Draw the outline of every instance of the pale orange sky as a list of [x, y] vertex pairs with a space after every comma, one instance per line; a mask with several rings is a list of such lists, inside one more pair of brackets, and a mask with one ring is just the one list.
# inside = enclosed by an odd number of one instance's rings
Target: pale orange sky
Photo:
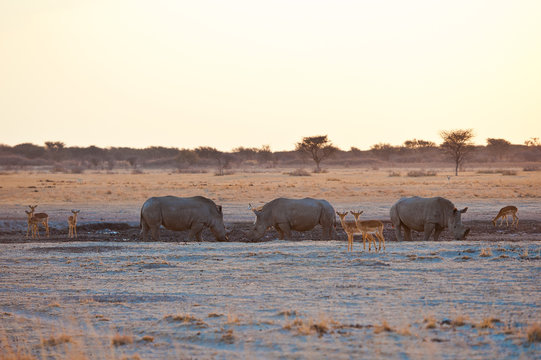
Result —
[[0, 0], [0, 143], [12, 145], [24, 142], [64, 141], [68, 146], [169, 146], [187, 148], [210, 145], [226, 151], [238, 146], [253, 147], [269, 144], [273, 150], [291, 150], [303, 136], [327, 134], [334, 144], [346, 150], [353, 146], [365, 149], [380, 141], [397, 145], [415, 137], [440, 143], [439, 130], [474, 128], [478, 144], [485, 144], [486, 138], [504, 138], [519, 145], [531, 137], [541, 137], [541, 1], [458, 0], [450, 1], [385, 0], [373, 1], [248, 1], [24, 0]]

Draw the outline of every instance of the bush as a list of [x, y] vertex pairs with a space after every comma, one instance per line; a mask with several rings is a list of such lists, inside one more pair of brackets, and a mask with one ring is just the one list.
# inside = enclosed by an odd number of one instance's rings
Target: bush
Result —
[[414, 171], [409, 171], [407, 174], [408, 177], [420, 177], [435, 176], [438, 174], [434, 171], [430, 170], [431, 171], [417, 170], [412, 170]]
[[401, 173], [399, 172], [392, 171], [389, 173], [389, 177], [400, 177], [401, 175]]
[[502, 170], [501, 173], [502, 175], [507, 176], [513, 176], [517, 175], [517, 171], [513, 170]]
[[297, 169], [291, 172], [285, 174], [287, 174], [291, 176], [311, 176], [311, 174], [305, 170], [303, 169]]
[[523, 171], [528, 172], [533, 171], [531, 172], [535, 171], [539, 171], [539, 167], [531, 165], [525, 167], [524, 166]]

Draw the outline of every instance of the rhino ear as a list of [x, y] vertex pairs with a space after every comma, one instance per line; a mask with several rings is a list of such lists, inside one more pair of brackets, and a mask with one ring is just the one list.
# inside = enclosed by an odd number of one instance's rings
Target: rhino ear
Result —
[[460, 210], [460, 213], [465, 213], [468, 209], [468, 207], [463, 208], [465, 209]]
[[458, 211], [456, 207], [453, 209], [453, 214], [456, 215]]
[[216, 205], [216, 206], [218, 213], [222, 214], [222, 205]]

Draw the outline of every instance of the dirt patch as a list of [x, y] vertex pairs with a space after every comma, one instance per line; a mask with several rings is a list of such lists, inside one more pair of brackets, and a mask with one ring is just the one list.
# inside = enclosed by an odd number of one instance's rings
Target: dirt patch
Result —
[[[71, 239], [63, 232], [51, 228], [50, 238], [42, 237], [38, 239], [26, 238], [26, 231], [0, 231], [0, 243], [49, 242], [100, 241], [121, 242], [141, 241], [139, 227], [124, 223], [105, 222], [101, 223], [97, 222], [78, 227], [78, 238]], [[533, 220], [521, 220], [518, 229], [502, 227], [494, 227], [490, 222], [476, 220], [463, 222], [465, 226], [472, 229], [467, 240], [491, 241], [520, 241], [527, 240], [536, 241], [541, 240], [541, 221]], [[229, 232], [229, 242], [250, 242], [247, 236], [248, 232], [253, 228], [253, 222], [236, 222], [225, 224]], [[188, 231], [172, 231], [161, 228], [160, 233], [160, 242], [188, 242]], [[302, 232], [292, 231], [292, 241], [315, 240], [321, 239], [322, 230], [320, 226], [316, 226], [313, 230]], [[384, 222], [384, 236], [387, 242], [396, 241], [395, 232], [389, 220]], [[269, 229], [258, 242], [267, 242], [278, 239], [278, 233], [273, 229]], [[215, 238], [209, 229], [204, 229], [202, 236], [205, 241], [216, 242]], [[346, 241], [347, 237], [340, 225], [337, 225], [337, 241]], [[449, 241], [454, 240], [450, 231], [446, 230], [440, 236], [440, 241]], [[423, 240], [423, 233], [412, 232], [413, 240]], [[362, 242], [362, 237], [356, 234], [355, 241]], [[149, 237], [146, 241], [151, 241]]]

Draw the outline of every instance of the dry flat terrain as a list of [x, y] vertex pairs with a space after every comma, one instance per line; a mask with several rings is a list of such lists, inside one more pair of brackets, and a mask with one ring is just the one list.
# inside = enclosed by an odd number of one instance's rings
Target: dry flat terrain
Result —
[[[0, 358], [129, 359], [176, 358], [434, 358], [453, 359], [541, 357], [541, 214], [539, 209], [541, 194], [541, 172], [517, 172], [513, 174], [467, 172], [456, 178], [444, 170], [436, 170], [439, 175], [426, 177], [389, 176], [389, 170], [342, 169], [305, 177], [290, 176], [285, 169], [216, 176], [212, 173], [184, 174], [162, 172], [138, 174], [53, 174], [42, 172], [0, 173]], [[385, 220], [386, 252], [364, 252], [358, 238], [351, 253], [346, 253], [345, 235], [338, 226], [341, 241], [318, 241], [320, 230], [295, 235], [296, 241], [277, 241], [275, 231], [268, 232], [263, 243], [246, 243], [244, 235], [254, 220], [247, 203], [259, 205], [278, 196], [327, 198], [337, 210], [362, 209], [365, 217]], [[235, 242], [184, 242], [186, 234], [162, 231], [165, 242], [138, 242], [139, 209], [147, 197], [159, 195], [206, 196], [224, 205], [224, 220]], [[473, 231], [466, 241], [451, 241], [446, 231], [441, 242], [396, 242], [388, 221], [389, 207], [402, 196], [446, 196], [458, 207], [470, 207], [462, 219]], [[37, 210], [50, 213], [52, 237], [38, 241], [26, 239], [26, 214], [28, 204], [38, 204]], [[514, 204], [519, 208], [519, 229], [493, 228], [489, 221], [502, 206]], [[81, 209], [78, 242], [67, 240], [67, 220], [71, 209]], [[213, 240], [207, 231], [202, 237]]]

